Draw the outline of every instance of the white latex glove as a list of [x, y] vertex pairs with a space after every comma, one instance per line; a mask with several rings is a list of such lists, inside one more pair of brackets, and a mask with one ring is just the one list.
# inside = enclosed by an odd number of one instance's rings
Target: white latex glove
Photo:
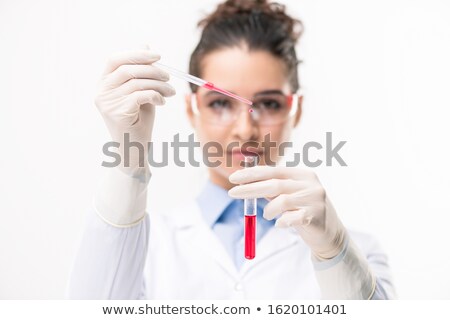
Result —
[[[116, 168], [110, 169], [101, 185], [94, 199], [94, 205], [99, 215], [108, 223], [119, 226], [130, 226], [139, 222], [145, 216], [146, 198], [146, 188], [151, 175], [148, 166], [148, 144], [151, 140], [151, 136], [155, 114], [155, 105], [162, 105], [166, 102], [164, 98], [175, 94], [174, 88], [167, 83], [169, 76], [166, 72], [152, 65], [152, 63], [160, 59], [159, 55], [154, 54], [147, 50], [120, 53], [110, 57], [98, 87], [98, 92], [95, 103], [103, 118], [113, 141], [120, 143], [119, 153], [121, 157], [121, 164]], [[128, 148], [129, 155], [124, 153], [124, 142], [125, 134], [129, 134], [129, 142], [143, 145], [144, 151], [140, 153], [138, 148], [134, 147]]]
[[[229, 196], [236, 198], [266, 198], [270, 200], [264, 210], [264, 218], [270, 220], [280, 215], [275, 224], [276, 227], [292, 227], [303, 239], [306, 244], [310, 247], [316, 267], [316, 275], [324, 298], [345, 299], [367, 299], [373, 294], [375, 282], [366, 260], [358, 251], [351, 241], [346, 230], [338, 217], [334, 208], [328, 199], [325, 191], [314, 172], [308, 169], [288, 167], [256, 166], [239, 170], [230, 175], [229, 181], [234, 184], [241, 184], [229, 190]], [[331, 264], [332, 259], [339, 259]], [[330, 269], [324, 266], [330, 265]]]

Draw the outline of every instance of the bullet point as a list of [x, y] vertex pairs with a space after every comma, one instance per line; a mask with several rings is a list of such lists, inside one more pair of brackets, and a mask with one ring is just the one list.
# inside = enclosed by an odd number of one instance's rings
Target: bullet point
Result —
[[261, 311], [261, 308], [259, 307], [258, 306], [257, 311]]

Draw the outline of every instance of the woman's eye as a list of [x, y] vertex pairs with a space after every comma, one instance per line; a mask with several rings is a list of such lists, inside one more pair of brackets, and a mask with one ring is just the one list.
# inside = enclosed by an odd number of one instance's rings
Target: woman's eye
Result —
[[263, 100], [256, 103], [257, 108], [264, 109], [268, 110], [273, 111], [279, 110], [281, 108], [281, 104], [279, 101], [270, 99], [266, 99], [268, 100]]
[[222, 99], [216, 99], [218, 100], [211, 101], [208, 105], [210, 108], [215, 109], [221, 109], [230, 108], [231, 106], [228, 100]]

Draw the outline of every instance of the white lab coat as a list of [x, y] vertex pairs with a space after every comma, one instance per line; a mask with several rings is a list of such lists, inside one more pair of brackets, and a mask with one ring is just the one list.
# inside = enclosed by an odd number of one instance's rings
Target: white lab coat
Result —
[[[321, 291], [316, 279], [310, 251], [300, 236], [287, 229], [272, 227], [257, 244], [256, 259], [244, 261], [241, 269], [237, 270], [220, 240], [203, 219], [196, 201], [191, 201], [170, 212], [161, 214], [153, 212], [137, 225], [129, 228], [120, 228], [112, 226], [103, 221], [94, 211], [89, 213], [86, 229], [74, 264], [68, 289], [68, 297], [76, 299], [232, 299], [321, 299]], [[386, 256], [380, 249], [373, 237], [360, 233], [350, 232], [351, 238], [367, 259], [378, 284], [373, 299], [394, 298], [394, 293]]]

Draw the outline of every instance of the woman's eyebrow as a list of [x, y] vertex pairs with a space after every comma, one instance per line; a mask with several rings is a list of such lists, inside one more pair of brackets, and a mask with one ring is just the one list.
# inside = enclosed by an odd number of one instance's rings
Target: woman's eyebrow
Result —
[[[254, 96], [255, 97], [262, 95], [278, 94], [283, 95], [283, 92], [280, 90], [277, 89], [273, 90], [266, 90], [255, 93]], [[220, 95], [222, 96], [224, 94], [213, 91], [209, 91], [203, 95], [206, 97], [206, 96], [215, 95]], [[235, 92], [229, 91], [233, 93]]]
[[[225, 96], [227, 95], [225, 95], [222, 93], [221, 93], [211, 90], [207, 91], [203, 96], [205, 97], [213, 95]], [[234, 92], [231, 92], [230, 90], [230, 92], [234, 94]]]
[[256, 97], [260, 95], [265, 95], [278, 94], [283, 95], [283, 92], [280, 90], [267, 90], [259, 92], [258, 92], [253, 96]]

